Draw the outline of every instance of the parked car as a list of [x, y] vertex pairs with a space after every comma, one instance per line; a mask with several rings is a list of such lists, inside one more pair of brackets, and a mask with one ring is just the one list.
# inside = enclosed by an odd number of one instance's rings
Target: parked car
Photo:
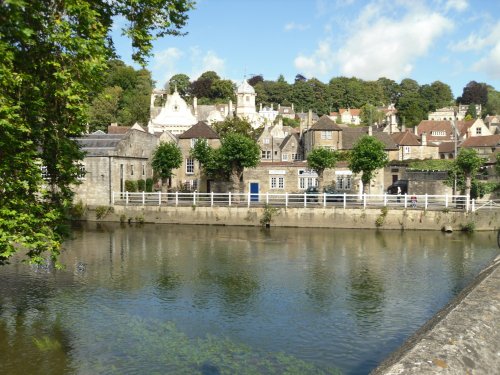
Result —
[[401, 196], [408, 193], [408, 180], [397, 180], [391, 185], [387, 188], [387, 193], [390, 194], [398, 194], [398, 188], [399, 188]]
[[[337, 191], [331, 186], [325, 186], [322, 192], [327, 194], [326, 199], [327, 202], [339, 202], [343, 201], [343, 193]], [[319, 191], [317, 187], [309, 187], [306, 189], [307, 201], [310, 202], [314, 202], [323, 201], [323, 195]]]

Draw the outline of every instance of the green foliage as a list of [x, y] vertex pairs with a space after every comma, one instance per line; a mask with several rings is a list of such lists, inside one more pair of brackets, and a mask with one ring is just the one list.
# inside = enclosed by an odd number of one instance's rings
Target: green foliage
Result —
[[153, 190], [154, 180], [151, 178], [147, 178], [146, 180], [145, 191], [148, 192], [152, 192]]
[[264, 208], [263, 214], [260, 220], [260, 225], [266, 227], [270, 225], [274, 216], [279, 215], [280, 211], [280, 209], [275, 207], [271, 207], [267, 205]]
[[497, 175], [497, 177], [500, 177], [500, 153], [497, 153], [496, 156], [495, 171]]
[[429, 159], [425, 160], [414, 160], [409, 163], [408, 168], [412, 170], [423, 171], [450, 171], [453, 167], [453, 160], [447, 159]]
[[73, 219], [81, 219], [84, 215], [87, 209], [87, 208], [83, 203], [81, 200], [72, 206], [72, 207], [70, 211], [71, 217]]
[[370, 136], [363, 136], [354, 146], [350, 154], [349, 167], [355, 174], [362, 173], [361, 179], [363, 183], [363, 188], [366, 193], [370, 182], [378, 169], [385, 167], [388, 163], [388, 158], [386, 153], [384, 150], [384, 144], [375, 138]]
[[283, 124], [284, 126], [288, 126], [294, 128], [298, 128], [300, 125], [300, 120], [298, 119], [283, 118]]
[[96, 218], [97, 219], [99, 220], [105, 217], [108, 213], [113, 212], [113, 207], [107, 206], [97, 206], [95, 210]]
[[458, 176], [462, 175], [465, 179], [465, 194], [470, 196], [470, 192], [471, 184], [472, 180], [478, 172], [483, 164], [484, 164], [484, 160], [480, 157], [474, 149], [468, 149], [462, 148], [458, 154], [454, 162], [453, 168], [453, 172]]
[[125, 180], [125, 191], [130, 192], [137, 192], [138, 190], [138, 185], [137, 181], [133, 180]]
[[162, 142], [156, 149], [153, 154], [152, 163], [152, 167], [155, 172], [162, 178], [170, 178], [172, 175], [172, 170], [178, 168], [182, 165], [182, 154], [180, 148], [176, 144], [169, 142]]
[[41, 351], [45, 352], [49, 351], [60, 350], [61, 348], [61, 344], [58, 340], [51, 338], [47, 336], [44, 336], [40, 338], [33, 338], [33, 342], [37, 348]]
[[388, 209], [385, 205], [382, 209], [381, 207], [381, 213], [377, 218], [375, 221], [375, 226], [378, 228], [382, 227], [384, 225], [386, 217], [388, 213]]
[[176, 87], [177, 89], [179, 94], [183, 99], [187, 99], [188, 94], [189, 96], [190, 83], [190, 79], [188, 75], [184, 74], [177, 74], [173, 76], [172, 76], [168, 82], [167, 86], [171, 95], [174, 91]]
[[141, 192], [146, 191], [146, 181], [144, 179], [140, 179], [138, 180], [137, 181], [137, 191]]
[[475, 231], [476, 227], [476, 226], [475, 222], [471, 221], [470, 221], [466, 223], [461, 225], [461, 230], [464, 232], [468, 233], [472, 233]]
[[247, 120], [236, 117], [227, 117], [224, 121], [215, 123], [213, 126], [214, 131], [218, 134], [220, 138], [225, 138], [229, 134], [234, 133], [244, 135], [250, 138], [254, 138], [254, 130], [251, 125]]
[[476, 119], [478, 116], [476, 108], [476, 105], [471, 103], [471, 105], [470, 103], [466, 112], [466, 120], [471, 119]]
[[362, 125], [370, 126], [376, 123], [381, 124], [384, 118], [385, 117], [383, 112], [378, 110], [376, 107], [370, 104], [366, 104], [361, 107], [361, 109], [360, 116]]
[[[193, 7], [192, 1], [147, 0], [141, 1], [141, 6], [129, 1], [110, 2], [104, 0], [86, 1], [50, 2], [38, 0], [24, 1], [11, 0], [0, 4], [0, 102], [0, 264], [4, 263], [19, 250], [32, 262], [43, 263], [47, 254], [55, 262], [65, 233], [64, 224], [73, 199], [72, 185], [78, 183], [78, 167], [75, 161], [82, 159], [83, 155], [73, 138], [85, 131], [88, 121], [88, 105], [106, 85], [107, 62], [114, 53], [111, 36], [114, 20], [122, 16], [126, 19], [124, 33], [132, 39], [135, 60], [142, 64], [151, 53], [154, 37], [179, 34], [187, 19], [187, 11]], [[42, 180], [41, 165], [46, 172]]]
[[197, 97], [199, 104], [204, 104], [225, 103], [230, 100], [235, 101], [235, 84], [230, 80], [222, 80], [215, 71], [206, 71], [199, 78], [191, 83], [189, 90], [192, 97]]
[[318, 174], [318, 188], [321, 192], [323, 185], [323, 174], [325, 169], [334, 168], [338, 159], [338, 154], [334, 151], [329, 149], [323, 148], [314, 148], [307, 156], [307, 162], [308, 166]]

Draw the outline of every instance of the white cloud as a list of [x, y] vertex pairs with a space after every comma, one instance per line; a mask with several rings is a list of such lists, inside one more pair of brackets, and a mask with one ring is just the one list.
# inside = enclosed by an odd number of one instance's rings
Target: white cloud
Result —
[[154, 54], [152, 71], [154, 76], [158, 78], [157, 87], [163, 87], [164, 85], [173, 75], [178, 73], [176, 70], [176, 65], [183, 55], [182, 51], [174, 47], [170, 47]]
[[197, 79], [201, 74], [207, 71], [214, 71], [223, 77], [225, 70], [225, 60], [217, 56], [215, 52], [210, 50], [204, 53], [197, 47], [192, 47], [190, 51], [191, 55], [190, 57], [192, 64], [192, 71], [189, 77], [193, 80]]
[[[452, 28], [453, 23], [438, 13], [416, 12], [410, 10], [406, 15], [396, 20], [378, 16], [375, 20], [369, 17], [364, 20], [369, 21], [360, 26], [352, 36], [348, 38], [338, 54], [341, 73], [348, 76], [354, 76], [366, 79], [376, 79], [383, 76], [398, 79], [408, 76], [412, 70], [412, 62], [419, 57], [427, 53], [436, 39], [445, 32]], [[372, 14], [378, 13], [371, 10]]]
[[298, 24], [294, 22], [290, 22], [285, 25], [284, 30], [288, 32], [288, 31], [299, 30], [297, 31], [302, 31], [306, 30], [310, 28], [310, 25], [300, 24]]
[[309, 77], [316, 77], [328, 74], [332, 71], [335, 61], [335, 54], [331, 47], [331, 43], [329, 39], [318, 42], [318, 47], [311, 56], [300, 55], [295, 58], [294, 65], [298, 71]]
[[446, 3], [445, 8], [447, 11], [451, 9], [451, 10], [455, 10], [461, 12], [467, 9], [468, 7], [468, 1], [466, 0], [448, 0]]
[[473, 65], [473, 70], [482, 72], [486, 74], [493, 79], [500, 79], [500, 40], [491, 50], [489, 54], [485, 57]]
[[449, 49], [455, 52], [459, 52], [476, 51], [483, 49], [488, 43], [486, 38], [479, 36], [472, 32], [466, 39], [458, 41], [459, 42], [450, 43], [448, 46]]

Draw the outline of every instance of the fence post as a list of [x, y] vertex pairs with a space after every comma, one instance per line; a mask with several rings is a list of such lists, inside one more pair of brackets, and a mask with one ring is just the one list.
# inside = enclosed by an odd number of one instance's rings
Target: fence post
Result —
[[176, 191], [175, 194], [175, 205], [178, 206], [178, 191]]
[[112, 192], [111, 195], [111, 205], [114, 206], [114, 192]]
[[211, 195], [211, 207], [213, 207], [214, 203], [214, 193], [212, 190]]
[[446, 194], [445, 197], [445, 207], [448, 208], [448, 194]]
[[405, 193], [404, 196], [404, 208], [407, 209], [407, 193]]
[[145, 193], [146, 192], [142, 191], [142, 205], [145, 206]]
[[426, 192], [425, 196], [425, 200], [424, 209], [427, 210], [428, 206], [428, 195]]
[[231, 191], [229, 191], [228, 200], [228, 205], [231, 206]]
[[247, 206], [248, 207], [250, 207], [251, 195], [250, 191], [248, 191]]
[[323, 196], [323, 207], [326, 207], [326, 194], [324, 191]]
[[196, 191], [195, 191], [191, 194], [193, 194], [193, 205], [196, 205]]
[[363, 209], [366, 209], [366, 201], [367, 199], [366, 200], [367, 196], [366, 198], [367, 194], [365, 193], [363, 193]]
[[288, 192], [285, 192], [285, 208], [289, 207], [288, 206]]
[[470, 202], [469, 198], [470, 199], [469, 195], [466, 195], [466, 212], [469, 212], [470, 206]]
[[307, 199], [306, 196], [306, 192], [304, 192], [304, 209], [307, 205], [306, 203]]
[[388, 206], [387, 205], [387, 193], [384, 193], [384, 207]]
[[345, 211], [346, 208], [346, 193], [344, 192], [343, 203], [343, 207]]
[[161, 191], [158, 191], [158, 205], [161, 206]]
[[475, 212], [475, 199], [472, 199], [471, 204], [471, 212]]
[[270, 193], [266, 192], [266, 205], [268, 205], [269, 201], [269, 194]]
[[127, 191], [126, 190], [125, 195], [126, 200], [125, 205], [128, 206], [129, 200], [129, 192]]

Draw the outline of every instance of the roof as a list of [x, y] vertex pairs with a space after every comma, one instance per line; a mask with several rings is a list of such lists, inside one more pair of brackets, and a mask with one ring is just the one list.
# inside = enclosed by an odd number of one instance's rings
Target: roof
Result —
[[129, 126], [125, 126], [109, 125], [107, 129], [108, 134], [124, 134], [130, 130], [132, 128]]
[[[342, 149], [347, 150], [353, 149], [354, 146], [359, 139], [363, 136], [368, 135], [368, 127], [360, 127], [358, 128], [344, 128], [342, 135]], [[382, 142], [385, 150], [398, 150], [399, 148], [393, 140], [389, 134], [381, 132], [374, 132], [372, 136], [376, 139]]]
[[204, 122], [201, 121], [191, 127], [183, 133], [179, 135], [179, 139], [192, 139], [196, 138], [196, 139], [200, 138], [209, 139], [219, 139], [218, 134], [208, 125]]
[[494, 135], [482, 136], [470, 137], [463, 141], [460, 147], [470, 148], [479, 147], [495, 147], [500, 146], [500, 134], [496, 134]]
[[421, 144], [418, 139], [416, 135], [412, 132], [408, 130], [407, 131], [390, 134], [391, 137], [396, 144], [402, 146], [420, 146]]
[[110, 152], [115, 150], [117, 146], [126, 136], [125, 134], [97, 134], [93, 133], [75, 139], [81, 150], [85, 152], [87, 156], [101, 156], [108, 155]]
[[309, 130], [320, 131], [340, 131], [343, 129], [340, 127], [332, 120], [326, 115], [323, 115], [319, 120], [310, 127]]
[[280, 145], [280, 149], [283, 149], [290, 140], [291, 137], [292, 139], [292, 136], [297, 143], [297, 147], [299, 146], [300, 142], [299, 136], [298, 133], [292, 133], [288, 135], [283, 139], [283, 140]]
[[255, 94], [255, 92], [254, 88], [250, 85], [246, 79], [237, 87], [237, 93], [240, 94]]
[[440, 143], [438, 147], [439, 147], [438, 152], [441, 153], [455, 153], [455, 142], [444, 142]]
[[476, 121], [477, 120], [469, 120], [467, 121], [457, 121], [455, 122], [457, 130], [458, 130], [461, 136], [462, 136], [466, 135], [468, 131]]
[[353, 116], [359, 116], [361, 111], [361, 109], [354, 108], [350, 108], [344, 109], [346, 108], [341, 108], [340, 107], [339, 112], [341, 115], [346, 112], [348, 112]]

